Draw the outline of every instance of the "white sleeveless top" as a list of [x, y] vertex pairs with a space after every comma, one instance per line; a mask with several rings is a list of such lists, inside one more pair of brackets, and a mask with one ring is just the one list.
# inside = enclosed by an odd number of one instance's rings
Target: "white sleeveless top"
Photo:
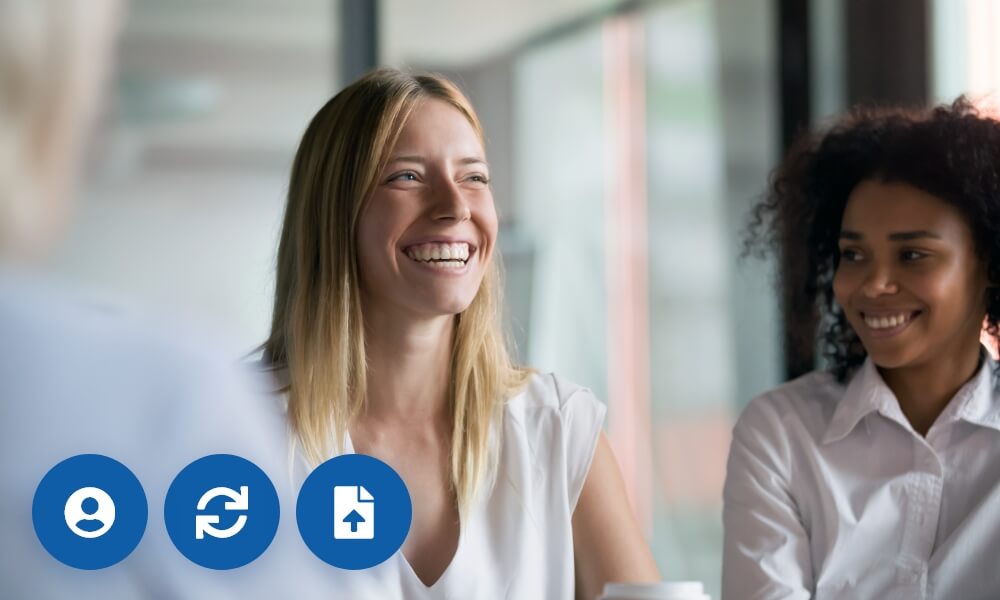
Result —
[[[576, 591], [571, 518], [591, 464], [606, 412], [606, 406], [597, 400], [590, 390], [565, 381], [552, 374], [534, 374], [521, 392], [506, 402], [502, 422], [503, 433], [496, 482], [491, 491], [481, 494], [462, 522], [457, 550], [450, 564], [436, 582], [428, 587], [418, 578], [400, 550], [377, 567], [360, 571], [340, 570], [330, 566], [333, 597], [388, 600], [420, 600], [513, 599], [536, 598], [573, 600]], [[297, 492], [308, 473], [308, 465], [293, 442], [289, 476]], [[345, 443], [347, 453], [354, 452], [349, 437]], [[281, 478], [274, 474], [276, 485]]]

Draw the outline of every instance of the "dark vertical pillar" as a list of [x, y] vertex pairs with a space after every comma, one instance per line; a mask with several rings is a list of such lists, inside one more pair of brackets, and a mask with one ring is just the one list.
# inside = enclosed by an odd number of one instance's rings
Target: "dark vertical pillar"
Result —
[[[778, 32], [778, 68], [781, 135], [781, 154], [785, 154], [798, 136], [810, 127], [811, 115], [809, 11], [809, 0], [777, 0]], [[795, 335], [795, 328], [803, 326], [801, 316], [791, 314], [797, 308], [791, 305], [792, 290], [784, 289], [782, 295], [783, 353], [787, 378], [791, 379], [813, 369], [814, 355], [810, 348], [803, 348]], [[781, 260], [783, 272], [792, 266], [788, 261], [794, 258], [785, 252]]]
[[378, 0], [340, 0], [340, 77], [342, 84], [347, 85], [378, 65]]
[[777, 0], [778, 16], [778, 63], [781, 134], [783, 153], [787, 150], [798, 134], [809, 126], [811, 117], [809, 10], [809, 0]]
[[847, 97], [849, 105], [860, 104], [899, 104], [909, 106], [923, 106], [929, 101], [929, 2], [910, 0], [845, 0], [846, 9], [845, 30], [846, 37]]

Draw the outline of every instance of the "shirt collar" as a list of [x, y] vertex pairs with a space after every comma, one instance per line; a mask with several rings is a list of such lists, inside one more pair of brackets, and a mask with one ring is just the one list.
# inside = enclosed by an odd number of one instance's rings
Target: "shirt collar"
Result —
[[[822, 443], [826, 445], [842, 439], [848, 435], [867, 414], [875, 411], [909, 428], [908, 422], [900, 409], [897, 399], [882, 378], [870, 357], [851, 378], [843, 395], [835, 408], [833, 416], [824, 434]], [[995, 376], [996, 362], [986, 353], [978, 372], [958, 391], [938, 419], [941, 423], [958, 420], [964, 420], [971, 423], [1000, 430], [1000, 404], [994, 392], [997, 381]]]
[[841, 440], [849, 434], [866, 415], [881, 408], [886, 408], [886, 396], [895, 401], [891, 391], [883, 381], [869, 356], [859, 370], [854, 373], [834, 411], [833, 416], [825, 432], [822, 442], [825, 445]]
[[997, 379], [996, 374], [997, 364], [984, 350], [984, 357], [981, 367], [975, 376], [961, 388], [956, 396], [943, 413], [941, 417], [949, 417], [954, 420], [960, 419], [974, 424], [1000, 430], [1000, 401], [996, 393]]

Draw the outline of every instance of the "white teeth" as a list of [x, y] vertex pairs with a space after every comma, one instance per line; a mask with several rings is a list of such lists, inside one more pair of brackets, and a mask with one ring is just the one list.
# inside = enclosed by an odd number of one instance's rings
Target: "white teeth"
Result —
[[910, 318], [909, 314], [903, 313], [899, 313], [901, 314], [879, 317], [865, 316], [864, 321], [869, 328], [876, 329], [885, 329], [899, 326], [907, 322]]
[[470, 253], [469, 244], [462, 242], [458, 243], [429, 243], [411, 247], [406, 250], [407, 255], [413, 259], [422, 262], [429, 262], [433, 261], [436, 264], [442, 264], [445, 266], [455, 266], [446, 263], [454, 263], [459, 266], [464, 265], [468, 260]]
[[436, 261], [432, 263], [428, 263], [437, 267], [441, 267], [451, 269], [459, 269], [465, 266], [466, 263], [460, 260], [442, 260], [440, 261]]

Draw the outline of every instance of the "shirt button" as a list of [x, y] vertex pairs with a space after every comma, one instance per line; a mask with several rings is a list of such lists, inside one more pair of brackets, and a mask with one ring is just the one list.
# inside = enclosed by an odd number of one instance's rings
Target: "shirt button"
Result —
[[926, 567], [914, 565], [906, 569], [906, 579], [907, 583], [917, 584], [921, 582], [925, 576], [926, 571]]

